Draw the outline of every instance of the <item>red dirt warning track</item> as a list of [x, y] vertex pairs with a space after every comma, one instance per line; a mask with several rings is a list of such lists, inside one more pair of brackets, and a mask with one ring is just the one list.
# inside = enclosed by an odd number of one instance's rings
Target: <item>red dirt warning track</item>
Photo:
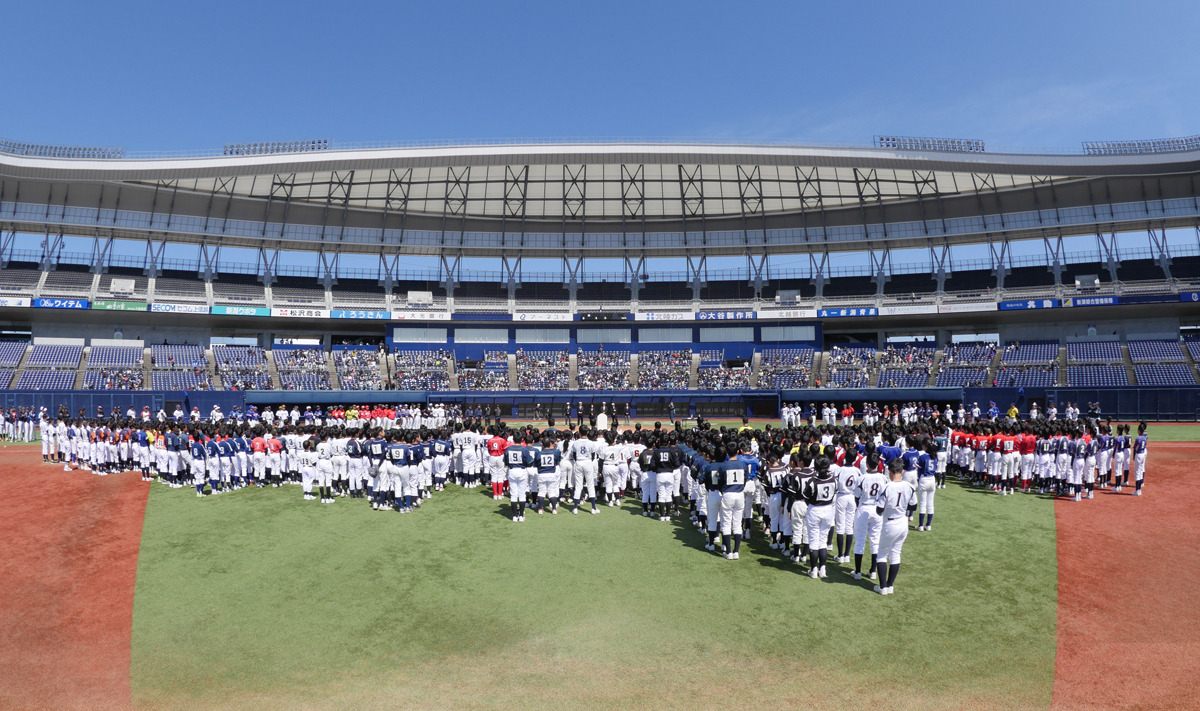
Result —
[[40, 448], [10, 447], [0, 450], [0, 534], [5, 554], [0, 557], [1, 588], [0, 618], [0, 709], [114, 709], [130, 707], [130, 652], [135, 575], [143, 518], [149, 487], [135, 473], [99, 477], [87, 472], [68, 472], [41, 462]]
[[1062, 501], [1056, 503], [1059, 573], [1056, 670], [1052, 707], [1064, 711], [1112, 709], [1200, 709], [1197, 675], [1200, 665], [1200, 556], [1200, 479], [1196, 475], [1200, 446], [1194, 443], [1152, 443], [1148, 460], [1145, 495], [1138, 497], [1098, 491], [1094, 500], [1077, 503]]

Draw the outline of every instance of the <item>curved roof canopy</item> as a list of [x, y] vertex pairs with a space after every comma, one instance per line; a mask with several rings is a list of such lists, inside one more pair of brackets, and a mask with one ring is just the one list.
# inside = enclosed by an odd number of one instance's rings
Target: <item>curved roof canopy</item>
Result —
[[161, 159], [71, 159], [0, 155], [0, 225], [22, 231], [214, 242], [235, 246], [316, 250], [334, 245], [347, 252], [461, 253], [470, 256], [593, 256], [784, 253], [914, 247], [981, 242], [993, 239], [1195, 225], [1200, 212], [1200, 151], [1139, 155], [1055, 155], [929, 152], [885, 149], [631, 143], [491, 146], [311, 151], [306, 153]]

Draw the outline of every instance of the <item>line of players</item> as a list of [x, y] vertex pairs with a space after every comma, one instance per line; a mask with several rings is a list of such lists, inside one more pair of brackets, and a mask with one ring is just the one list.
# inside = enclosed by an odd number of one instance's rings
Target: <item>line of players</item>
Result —
[[[932, 420], [903, 426], [803, 427], [762, 432], [713, 430], [706, 424], [694, 430], [560, 431], [464, 425], [449, 430], [353, 430], [335, 426], [267, 428], [248, 424], [106, 423], [70, 425], [55, 454], [99, 474], [137, 468], [147, 480], [159, 476], [172, 487], [195, 486], [198, 496], [221, 493], [249, 485], [278, 486], [289, 480], [301, 484], [305, 498], [331, 503], [339, 496], [370, 499], [372, 509], [410, 512], [450, 480], [469, 488], [491, 481], [493, 499], [510, 498], [514, 522], [524, 521], [527, 505], [556, 514], [564, 501], [577, 513], [585, 501], [596, 515], [598, 488], [607, 506], [617, 506], [630, 494], [642, 504], [642, 513], [669, 522], [686, 504], [694, 523], [707, 533], [707, 548], [736, 561], [742, 540], [750, 537], [755, 510], [759, 512], [771, 546], [798, 564], [806, 557], [811, 577], [824, 577], [830, 549], [836, 544], [836, 563], [848, 563], [853, 549], [855, 578], [860, 580], [868, 543], [872, 560], [867, 572], [884, 595], [892, 592], [909, 523], [919, 509], [917, 531], [932, 531], [935, 496], [948, 470], [1002, 492], [1021, 476], [1022, 447], [1034, 446], [1034, 466], [1026, 477], [1045, 489], [1065, 480], [1086, 479], [1093, 441], [1100, 471], [1108, 449], [1133, 455], [1113, 457], [1115, 482], [1121, 484], [1124, 461], [1131, 461], [1138, 492], [1144, 476], [1146, 445], [1144, 422], [1133, 440], [1120, 425], [1114, 438], [1102, 424], [1095, 439], [1062, 423], [1010, 426], [985, 423], [954, 429]], [[1052, 452], [1054, 478], [1040, 475], [1042, 454]], [[1064, 461], [1057, 450], [1064, 445], [1069, 455]], [[1015, 465], [1016, 477], [1005, 475]]]
[[1136, 437], [1132, 436], [1130, 425], [1117, 425], [1115, 431], [1110, 423], [1086, 422], [1042, 422], [1031, 423], [982, 423], [956, 428], [950, 434], [951, 451], [949, 469], [977, 486], [986, 486], [1000, 495], [1009, 495], [1019, 490], [1028, 493], [1053, 493], [1057, 496], [1070, 496], [1074, 502], [1094, 498], [1094, 489], [1112, 487], [1118, 494], [1128, 485], [1131, 472], [1134, 479], [1134, 495], [1142, 495], [1148, 446], [1145, 421], [1139, 424]]

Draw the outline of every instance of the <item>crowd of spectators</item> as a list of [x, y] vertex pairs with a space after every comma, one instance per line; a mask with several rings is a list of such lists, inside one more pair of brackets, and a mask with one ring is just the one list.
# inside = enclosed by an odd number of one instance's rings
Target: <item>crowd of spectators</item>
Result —
[[577, 354], [577, 376], [578, 388], [582, 390], [625, 390], [629, 389], [630, 355], [628, 351], [605, 351], [602, 346], [598, 350], [592, 351], [579, 350]]
[[751, 369], [749, 365], [735, 368], [730, 368], [722, 365], [715, 367], [707, 367], [698, 369], [698, 389], [704, 390], [741, 389], [748, 389], [750, 385], [750, 379]]
[[450, 352], [443, 349], [437, 350], [395, 350], [393, 357], [395, 368], [388, 389], [441, 391], [449, 389], [448, 359], [452, 357]]
[[801, 349], [767, 349], [763, 351], [760, 363], [759, 388], [803, 388], [809, 386], [814, 354], [814, 350], [810, 348]]
[[460, 366], [458, 370], [458, 382], [460, 390], [481, 391], [507, 391], [509, 387], [509, 377], [507, 369], [467, 368]]
[[523, 390], [562, 390], [569, 389], [569, 359], [567, 351], [527, 351], [518, 348], [516, 355], [518, 374], [518, 389]]
[[931, 375], [936, 349], [931, 346], [903, 345], [902, 346], [890, 345], [877, 353], [881, 376], [877, 387], [910, 387], [909, 383], [919, 383], [923, 385]]
[[341, 390], [378, 390], [385, 389], [385, 378], [381, 372], [379, 365], [379, 354], [377, 350], [371, 349], [347, 349], [333, 351], [336, 369], [338, 374]]
[[827, 377], [823, 386], [831, 388], [850, 387], [865, 387], [869, 381], [875, 358], [876, 350], [872, 347], [848, 347], [834, 346], [830, 349], [827, 364]]
[[226, 389], [241, 390], [270, 390], [272, 386], [264, 349], [254, 346], [231, 346], [215, 344], [212, 349], [217, 368]]
[[324, 351], [319, 347], [303, 347], [299, 348], [281, 349], [277, 348], [273, 350], [276, 367], [280, 372], [283, 389], [287, 390], [300, 389], [313, 389], [326, 390], [331, 389], [328, 366]]
[[943, 367], [962, 365], [990, 365], [998, 348], [996, 342], [967, 342], [947, 345], [944, 350], [942, 363]]
[[643, 351], [638, 354], [638, 389], [688, 389], [693, 351], [689, 349], [666, 351]]

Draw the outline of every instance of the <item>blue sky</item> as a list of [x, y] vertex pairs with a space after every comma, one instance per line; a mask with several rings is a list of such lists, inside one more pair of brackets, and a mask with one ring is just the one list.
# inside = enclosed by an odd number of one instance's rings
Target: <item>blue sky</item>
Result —
[[754, 2], [341, 3], [289, 2], [120, 3], [16, 2], [5, 9], [5, 56], [10, 60], [0, 110], [0, 137], [42, 143], [122, 146], [135, 151], [220, 149], [225, 143], [320, 138], [346, 142], [515, 137], [717, 137], [867, 144], [875, 134], [981, 138], [992, 148], [1077, 148], [1082, 140], [1168, 137], [1200, 133], [1195, 31], [1200, 25], [1200, 3], [1060, 2]]
[[1200, 24], [1200, 3], [1061, 2], [821, 3], [791, 2], [316, 3], [296, 2], [112, 3], [12, 3], [5, 11], [5, 55], [9, 61], [0, 116], [0, 136], [34, 142], [119, 145], [135, 150], [216, 149], [229, 142], [327, 137], [341, 142], [504, 137], [647, 136], [762, 138], [864, 143], [877, 133], [984, 138], [992, 146], [1077, 148], [1081, 140], [1175, 136], [1200, 132], [1194, 31]]

